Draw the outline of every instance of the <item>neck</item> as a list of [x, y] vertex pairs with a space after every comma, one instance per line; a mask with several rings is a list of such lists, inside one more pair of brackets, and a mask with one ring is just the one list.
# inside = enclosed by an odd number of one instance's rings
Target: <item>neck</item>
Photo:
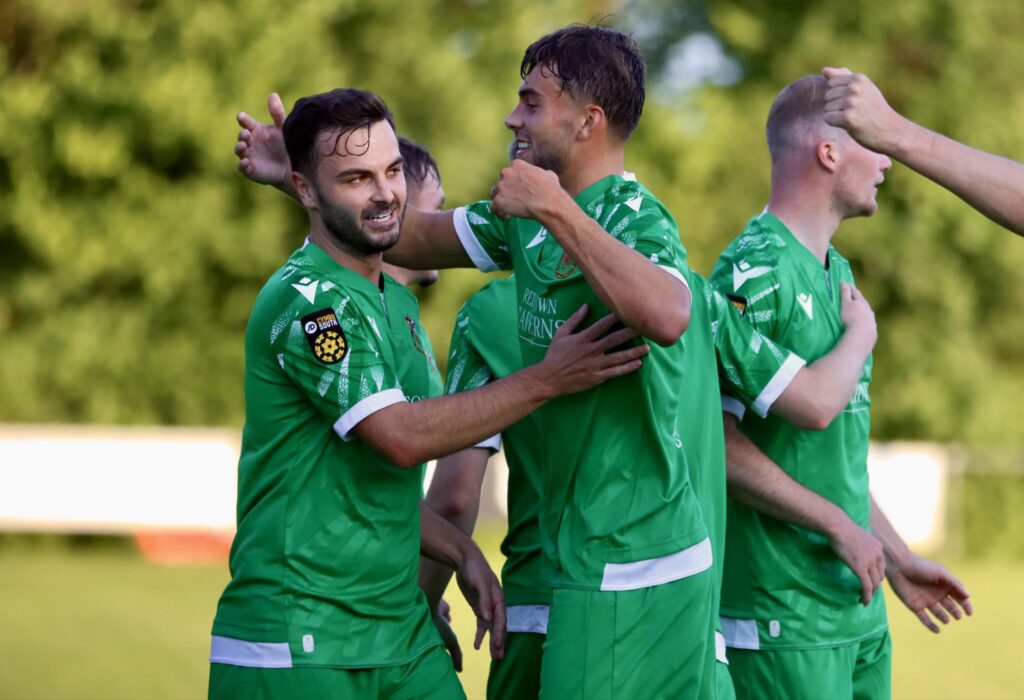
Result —
[[323, 249], [337, 263], [368, 279], [375, 286], [380, 284], [380, 276], [382, 264], [382, 253], [375, 253], [367, 255], [353, 250], [349, 247], [339, 243], [335, 237], [323, 227], [322, 222], [312, 221], [310, 240]]
[[592, 152], [582, 153], [582, 157], [567, 165], [564, 172], [558, 174], [561, 187], [574, 197], [591, 185], [610, 175], [621, 175], [624, 171], [624, 148], [602, 150], [596, 153]]
[[768, 211], [775, 215], [804, 246], [821, 262], [825, 263], [830, 242], [842, 219], [833, 206], [831, 192], [827, 185], [817, 178], [793, 176], [789, 173], [783, 174], [773, 171], [771, 196], [768, 205]]

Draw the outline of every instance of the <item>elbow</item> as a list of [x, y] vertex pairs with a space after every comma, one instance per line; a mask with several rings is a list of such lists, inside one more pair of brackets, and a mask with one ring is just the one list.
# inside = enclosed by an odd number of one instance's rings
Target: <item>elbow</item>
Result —
[[396, 436], [392, 439], [385, 442], [386, 444], [378, 446], [378, 451], [395, 467], [401, 469], [408, 469], [419, 466], [426, 460], [423, 454], [406, 438]]
[[822, 431], [827, 429], [836, 416], [837, 412], [824, 407], [810, 407], [809, 410], [803, 412], [794, 418], [793, 422], [794, 426], [802, 430], [813, 431]]
[[653, 342], [663, 347], [667, 347], [677, 343], [688, 327], [690, 320], [690, 309], [688, 304], [685, 308], [665, 308], [654, 321], [645, 336]]
[[446, 490], [436, 501], [432, 498], [428, 498], [428, 505], [444, 519], [453, 523], [460, 520], [472, 511], [476, 504], [477, 496], [468, 489], [460, 488], [452, 488]]

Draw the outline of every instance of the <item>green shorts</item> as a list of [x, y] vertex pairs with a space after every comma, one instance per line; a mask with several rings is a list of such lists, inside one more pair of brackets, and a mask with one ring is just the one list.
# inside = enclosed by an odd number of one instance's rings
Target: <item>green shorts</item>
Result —
[[441, 646], [433, 646], [408, 664], [362, 669], [349, 669], [318, 667], [298, 667], [285, 669], [247, 667], [216, 663], [211, 664], [208, 695], [211, 700], [241, 700], [297, 698], [350, 698], [362, 700], [465, 700], [466, 696], [454, 671], [450, 657]]
[[886, 631], [860, 642], [831, 648], [784, 651], [730, 649], [728, 653], [731, 673], [738, 700], [756, 700], [782, 698], [793, 700], [827, 698], [841, 700], [888, 700], [891, 696], [891, 668], [892, 648], [890, 634]]
[[737, 700], [736, 692], [728, 665], [720, 662], [716, 662], [715, 667], [715, 672], [716, 700]]
[[514, 632], [506, 636], [504, 660], [491, 662], [487, 685], [487, 700], [537, 700], [539, 695], [542, 652], [545, 639], [545, 634]]
[[627, 591], [595, 591], [555, 588], [541, 670], [541, 698], [547, 700], [598, 700], [650, 698], [693, 698], [699, 694], [707, 665], [707, 645], [711, 638], [712, 570], [708, 570], [667, 584]]

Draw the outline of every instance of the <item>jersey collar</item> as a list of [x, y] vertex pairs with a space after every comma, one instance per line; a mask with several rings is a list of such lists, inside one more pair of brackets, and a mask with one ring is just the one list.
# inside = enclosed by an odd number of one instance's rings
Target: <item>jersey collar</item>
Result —
[[377, 296], [384, 292], [386, 284], [385, 273], [381, 271], [381, 284], [380, 288], [361, 275], [340, 264], [323, 249], [308, 238], [300, 251], [311, 260], [318, 269], [325, 272], [348, 288], [356, 288], [365, 293]]
[[613, 174], [605, 177], [592, 184], [575, 196], [574, 200], [581, 209], [584, 209], [597, 199], [619, 183], [626, 181], [624, 175]]
[[[757, 219], [761, 224], [784, 240], [788, 248], [793, 249], [798, 256], [805, 262], [813, 265], [818, 268], [824, 267], [822, 262], [798, 239], [792, 233], [785, 224], [772, 213], [766, 209]], [[829, 267], [828, 262], [831, 258], [834, 247], [830, 244], [827, 250], [825, 267]]]

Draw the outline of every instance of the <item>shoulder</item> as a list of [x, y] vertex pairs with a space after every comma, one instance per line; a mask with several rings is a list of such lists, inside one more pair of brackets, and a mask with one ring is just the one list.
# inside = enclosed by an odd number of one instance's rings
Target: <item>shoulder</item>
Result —
[[731, 294], [747, 295], [777, 281], [780, 262], [787, 246], [786, 241], [756, 217], [748, 222], [742, 233], [729, 244], [719, 257], [712, 274], [712, 283], [719, 289]]

